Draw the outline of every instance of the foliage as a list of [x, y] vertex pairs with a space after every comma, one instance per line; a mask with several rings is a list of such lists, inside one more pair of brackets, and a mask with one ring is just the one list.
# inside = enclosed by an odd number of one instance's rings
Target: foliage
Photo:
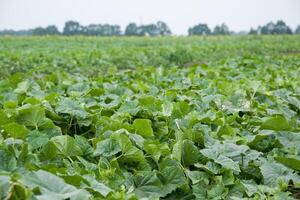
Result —
[[32, 30], [32, 35], [59, 35], [60, 33], [56, 26], [52, 25], [48, 26], [46, 28], [38, 27]]
[[300, 34], [300, 25], [298, 25], [295, 31], [295, 34]]
[[167, 24], [165, 22], [159, 21], [155, 24], [151, 24], [138, 26], [134, 23], [130, 23], [126, 28], [125, 33], [126, 36], [162, 36], [171, 35], [171, 31]]
[[0, 52], [1, 75], [0, 88], [0, 199], [56, 199], [61, 200], [142, 199], [293, 199], [299, 195], [300, 179], [300, 84], [300, 55], [283, 53], [287, 50], [299, 47], [299, 36], [203, 37], [178, 38], [83, 38], [79, 37], [15, 38], [2, 38]]
[[[278, 20], [276, 23], [270, 22], [264, 25], [265, 26], [260, 26], [256, 29], [258, 30], [251, 29], [250, 33], [249, 34], [257, 33], [262, 34], [291, 34], [293, 33], [290, 27], [282, 20]], [[295, 32], [296, 34], [296, 31]]]
[[211, 33], [211, 31], [207, 25], [208, 24], [199, 24], [193, 27], [189, 28], [188, 33], [188, 35], [210, 35]]
[[223, 23], [220, 25], [215, 26], [215, 28], [213, 30], [213, 34], [216, 35], [227, 35], [231, 34], [231, 32], [228, 27], [225, 23]]

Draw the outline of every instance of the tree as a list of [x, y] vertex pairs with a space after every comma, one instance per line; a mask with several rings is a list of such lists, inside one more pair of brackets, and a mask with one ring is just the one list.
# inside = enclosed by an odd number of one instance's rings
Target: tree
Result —
[[258, 34], [258, 30], [257, 30], [253, 28], [251, 28], [248, 34], [251, 35], [257, 35]]
[[211, 34], [211, 31], [207, 25], [208, 24], [199, 24], [193, 27], [188, 29], [188, 34], [191, 35], [207, 35]]
[[278, 20], [275, 26], [275, 31], [274, 29], [275, 34], [292, 34], [292, 31], [290, 27], [286, 25], [286, 23], [284, 21], [280, 20]]
[[216, 35], [228, 35], [232, 33], [230, 32], [228, 26], [224, 23], [223, 23], [219, 26], [218, 24], [214, 29], [213, 34]]
[[274, 33], [275, 25], [273, 22], [270, 22], [265, 25], [261, 27], [261, 34], [273, 34]]
[[56, 26], [54, 25], [48, 25], [50, 26], [45, 27], [47, 28], [39, 27], [32, 29], [32, 35], [59, 35], [60, 33]]
[[171, 31], [167, 24], [166, 23], [162, 21], [159, 21], [155, 24], [151, 24], [138, 26], [134, 23], [132, 23], [128, 24], [125, 30], [125, 35], [130, 36], [156, 36], [160, 35], [163, 36], [167, 35], [171, 35]]
[[14, 30], [4, 30], [0, 31], [0, 36], [10, 35], [13, 36], [27, 36], [32, 35], [32, 29], [28, 29], [30, 30], [16, 30], [18, 31]]
[[270, 22], [266, 24], [267, 25], [262, 26], [261, 30], [261, 34], [292, 34], [292, 31], [290, 27], [286, 25], [286, 23], [284, 21], [280, 20], [278, 20], [275, 25], [273, 22]]
[[160, 31], [156, 25], [157, 24], [150, 24], [148, 25], [143, 25], [139, 27], [138, 28], [138, 35], [143, 36], [156, 36], [160, 35]]
[[159, 29], [159, 34], [163, 36], [167, 35], [171, 35], [171, 31], [167, 24], [166, 23], [162, 21], [158, 21], [156, 24], [158, 31]]
[[122, 34], [121, 27], [118, 25], [111, 25], [111, 27], [112, 31], [111, 29], [112, 34], [110, 35], [116, 36], [120, 36]]
[[295, 31], [295, 34], [300, 34], [300, 26], [299, 24]]
[[127, 36], [137, 36], [138, 34], [138, 25], [137, 27], [136, 23], [131, 23], [127, 25], [125, 31], [124, 35], [125, 34]]
[[32, 31], [32, 35], [47, 35], [45, 33], [45, 29], [41, 27], [36, 27], [38, 28], [34, 28]]
[[67, 21], [65, 24], [63, 31], [63, 34], [66, 35], [75, 35], [82, 34], [84, 31], [85, 33], [84, 29], [85, 28], [81, 26], [78, 22], [74, 21]]
[[102, 27], [101, 25], [95, 24], [91, 24], [89, 25], [86, 27], [85, 27], [83, 31], [85, 35], [95, 35], [93, 36], [101, 35]]
[[50, 25], [46, 27], [45, 30], [46, 34], [49, 35], [59, 35], [60, 33], [58, 29], [55, 25]]

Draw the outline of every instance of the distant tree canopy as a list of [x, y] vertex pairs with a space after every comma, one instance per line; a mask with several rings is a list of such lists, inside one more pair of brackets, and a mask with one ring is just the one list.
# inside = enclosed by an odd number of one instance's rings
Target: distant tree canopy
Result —
[[251, 35], [257, 35], [258, 33], [256, 29], [252, 28], [251, 28], [248, 34]]
[[138, 28], [139, 28], [136, 23], [131, 23], [129, 24], [128, 24], [125, 30], [125, 33], [124, 34], [128, 36], [137, 36], [138, 34]]
[[255, 30], [256, 29], [251, 29], [249, 33], [250, 34], [291, 34], [293, 33], [291, 29], [284, 21], [280, 20], [279, 19], [276, 23], [270, 22], [264, 25], [265, 26], [260, 26]]
[[49, 26], [48, 26], [45, 28], [39, 27], [32, 29], [32, 35], [59, 35], [60, 33], [56, 26], [52, 25]]
[[[164, 36], [171, 35], [172, 33], [168, 25], [164, 21], [159, 21], [155, 23], [143, 25], [138, 25], [135, 23], [129, 23], [126, 27], [123, 34], [120, 25], [102, 24], [92, 24], [85, 26], [76, 21], [71, 20], [66, 22], [63, 28], [63, 30], [61, 33], [55, 25], [50, 25], [46, 27], [37, 27], [33, 29], [14, 31], [16, 30], [4, 30], [0, 31], [0, 36], [8, 35], [17, 36], [21, 36], [36, 35], [40, 36], [47, 35], [62, 35], [69, 36], [76, 35], [99, 36], [119, 36], [123, 35], [128, 36]], [[245, 34], [253, 35], [266, 34], [293, 34], [292, 30], [283, 20], [278, 20], [276, 23], [270, 22], [262, 26], [258, 26], [257, 29], [251, 28], [249, 32], [241, 31], [243, 32], [232, 32], [225, 23], [216, 26], [211, 30], [206, 23], [202, 23], [198, 24], [189, 28], [188, 31], [188, 35], [216, 35]], [[296, 34], [300, 34], [300, 24], [296, 29], [294, 33]]]
[[17, 30], [19, 31], [11, 30], [4, 30], [0, 31], [0, 36], [4, 36], [8, 35], [15, 36], [27, 36], [32, 35], [32, 30]]
[[223, 23], [220, 25], [215, 26], [214, 30], [213, 31], [213, 35], [230, 35], [231, 33], [231, 32], [228, 27], [225, 23]]
[[208, 24], [200, 24], [196, 25], [188, 29], [188, 35], [209, 35], [211, 34], [211, 30], [210, 29], [207, 25]]
[[295, 33], [296, 34], [300, 34], [300, 25], [296, 28]]
[[66, 36], [75, 35], [81, 35], [100, 36], [116, 36], [121, 35], [121, 28], [119, 25], [99, 24], [91, 24], [87, 26], [83, 26], [78, 23], [80, 22], [72, 21], [67, 21], [65, 24], [63, 31], [63, 35], [68, 35]]
[[123, 33], [127, 36], [162, 36], [171, 35], [171, 31], [167, 24], [165, 22], [159, 21], [155, 24], [151, 24], [138, 26], [134, 23], [132, 23], [128, 24], [125, 30], [125, 33]]
[[83, 33], [83, 27], [78, 23], [80, 22], [72, 21], [67, 21], [65, 24], [64, 28], [63, 29], [63, 35], [78, 35]]
[[214, 27], [213, 31], [211, 31], [207, 24], [199, 24], [192, 27], [188, 29], [188, 35], [228, 35], [232, 34], [228, 27], [225, 23], [220, 24], [222, 25], [218, 25]]

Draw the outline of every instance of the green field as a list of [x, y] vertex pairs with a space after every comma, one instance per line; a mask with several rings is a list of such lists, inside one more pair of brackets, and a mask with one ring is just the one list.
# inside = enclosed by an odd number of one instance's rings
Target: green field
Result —
[[11, 200], [98, 200], [102, 199], [151, 200], [228, 199], [232, 200], [247, 199], [266, 199], [275, 200], [300, 198], [300, 36], [235, 36], [132, 38], [124, 37], [0, 37], [0, 199]]

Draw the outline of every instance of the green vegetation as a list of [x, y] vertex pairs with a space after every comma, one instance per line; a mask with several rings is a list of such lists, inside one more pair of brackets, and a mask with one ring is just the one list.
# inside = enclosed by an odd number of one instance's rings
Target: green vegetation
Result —
[[22, 199], [91, 200], [110, 199], [187, 199], [289, 199], [300, 198], [300, 36], [274, 36], [216, 37], [111, 38], [81, 37], [0, 37], [0, 199], [15, 200]]
[[[71, 20], [66, 22], [61, 33], [55, 25], [50, 25], [46, 27], [37, 27], [32, 29], [15, 31], [16, 30], [4, 30], [0, 31], [0, 36], [5, 36], [9, 35], [14, 36], [45, 36], [56, 35], [73, 36], [77, 35], [94, 36], [162, 36], [167, 36], [172, 35], [172, 31], [166, 23], [162, 21], [158, 21], [155, 23], [140, 25], [135, 24], [137, 23], [129, 23], [123, 31], [120, 25], [102, 24], [90, 24], [86, 26], [81, 24], [76, 21]], [[277, 34], [281, 35], [286, 34], [300, 34], [300, 24], [294, 31], [282, 20], [278, 20], [276, 23], [270, 22], [262, 26], [258, 26], [257, 29], [251, 28], [249, 32], [245, 31], [235, 32], [230, 30], [228, 26], [224, 23], [217, 25], [211, 30], [207, 24], [201, 23], [188, 28], [187, 32], [189, 36], [196, 35], [248, 35], [272, 35]]]

